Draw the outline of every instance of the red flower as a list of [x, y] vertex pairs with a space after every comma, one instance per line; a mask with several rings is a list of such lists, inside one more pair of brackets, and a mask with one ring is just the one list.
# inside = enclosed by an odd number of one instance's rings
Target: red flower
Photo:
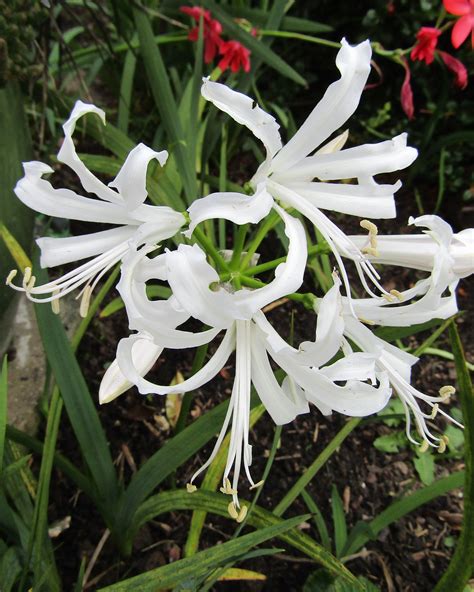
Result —
[[418, 60], [423, 61], [427, 64], [431, 64], [434, 59], [435, 51], [438, 41], [439, 36], [441, 35], [442, 31], [433, 27], [421, 27], [416, 36], [418, 41], [412, 50], [410, 56], [413, 61]]
[[217, 66], [223, 71], [230, 67], [231, 71], [237, 73], [240, 67], [246, 72], [250, 72], [250, 51], [241, 44], [239, 42], [231, 40], [232, 41], [222, 42], [220, 48], [220, 54], [223, 56]]
[[203, 20], [204, 54], [204, 60], [206, 64], [211, 63], [218, 53], [220, 46], [223, 42], [220, 36], [222, 32], [222, 27], [219, 21], [212, 19], [209, 11], [199, 7], [181, 6], [180, 11], [192, 17], [198, 24], [198, 26], [192, 28], [188, 35], [188, 39], [192, 41], [197, 41], [199, 36], [199, 22], [202, 15]]
[[452, 30], [451, 40], [454, 47], [457, 48], [466, 40], [471, 32], [471, 44], [474, 49], [474, 0], [443, 0], [444, 7], [448, 13], [461, 17], [456, 22]]
[[410, 121], [414, 116], [414, 107], [413, 94], [410, 81], [411, 79], [411, 75], [408, 63], [403, 57], [403, 66], [405, 70], [405, 76], [403, 84], [402, 83], [400, 98], [402, 107], [405, 113]]
[[442, 51], [438, 51], [439, 55], [448, 69], [452, 71], [455, 75], [455, 85], [462, 89], [466, 87], [468, 83], [468, 75], [466, 67], [457, 59], [448, 53]]

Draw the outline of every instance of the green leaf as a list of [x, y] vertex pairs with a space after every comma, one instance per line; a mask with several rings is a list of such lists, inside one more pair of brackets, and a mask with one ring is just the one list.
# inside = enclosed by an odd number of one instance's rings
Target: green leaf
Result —
[[29, 258], [19, 243], [4, 224], [0, 222], [0, 235], [10, 254], [21, 271], [24, 272], [26, 267], [31, 267], [31, 262]]
[[172, 91], [166, 68], [158, 46], [154, 41], [153, 29], [149, 18], [143, 9], [133, 6], [133, 13], [136, 29], [140, 43], [140, 49], [153, 97], [157, 108], [161, 116], [161, 121], [167, 132], [172, 145], [185, 190], [188, 202], [190, 203], [196, 198], [197, 188], [194, 161], [189, 151], [189, 146], [185, 146], [185, 138], [179, 118], [178, 109]]
[[289, 79], [303, 86], [307, 86], [306, 80], [288, 64], [267, 46], [247, 32], [238, 25], [233, 20], [220, 5], [216, 4], [213, 0], [203, 0], [203, 5], [211, 10], [215, 18], [221, 22], [226, 33], [234, 39], [240, 42], [251, 51], [254, 56], [259, 58], [265, 63]]
[[[147, 297], [151, 300], [159, 298], [162, 299], [166, 299], [170, 297], [171, 293], [171, 288], [164, 286], [157, 286], [153, 285], [149, 286], [147, 284], [146, 289]], [[100, 318], [105, 318], [110, 316], [115, 313], [124, 308], [124, 304], [121, 297], [117, 297], [110, 302], [104, 307], [100, 313]]]
[[331, 499], [332, 513], [334, 529], [334, 536], [336, 556], [339, 558], [346, 543], [347, 539], [347, 528], [344, 510], [342, 501], [335, 485], [333, 485], [332, 488]]
[[306, 490], [304, 489], [301, 494], [304, 501], [308, 509], [312, 514], [312, 518], [316, 525], [323, 547], [329, 551], [331, 551], [331, 542], [326, 524], [323, 517], [322, 513], [316, 503]]
[[101, 589], [102, 591], [117, 592], [136, 590], [143, 592], [152, 592], [172, 588], [182, 583], [186, 583], [188, 589], [194, 582], [220, 565], [243, 554], [262, 542], [281, 535], [292, 529], [305, 520], [308, 516], [299, 516], [267, 527], [200, 552], [194, 557], [186, 558], [115, 584], [109, 587]]
[[[118, 111], [117, 126], [119, 130], [126, 134], [128, 130], [134, 78], [137, 60], [135, 52], [131, 49], [128, 49], [124, 60], [121, 80], [120, 85]], [[131, 41], [133, 43], [137, 41], [137, 35], [135, 34]]]
[[374, 331], [375, 335], [386, 341], [391, 342], [407, 337], [412, 336], [420, 332], [428, 330], [439, 325], [443, 321], [439, 319], [434, 319], [421, 324], [413, 325], [410, 327], [380, 327]]
[[374, 447], [378, 450], [385, 453], [396, 453], [403, 449], [407, 447], [407, 440], [405, 434], [402, 432], [396, 431], [386, 435], [380, 436], [375, 439], [373, 443]]
[[457, 375], [458, 391], [461, 403], [465, 433], [465, 463], [466, 467], [464, 487], [464, 514], [462, 531], [455, 552], [445, 573], [436, 587], [434, 592], [449, 592], [460, 589], [467, 583], [473, 572], [474, 542], [473, 534], [474, 530], [474, 394], [470, 377], [467, 367], [461, 340], [455, 323], [452, 323], [449, 328], [452, 351], [454, 355]]
[[8, 381], [8, 377], [7, 356], [4, 356], [0, 378], [0, 476], [2, 473], [2, 469], [5, 443], [7, 412], [7, 403]]
[[[142, 504], [137, 514], [134, 526], [135, 531], [148, 521], [165, 512], [180, 510], [202, 510], [229, 518], [228, 509], [229, 498], [223, 494], [203, 491], [199, 490], [191, 494], [183, 490], [175, 490], [160, 493], [150, 498]], [[279, 536], [280, 540], [296, 549], [326, 568], [333, 573], [338, 574], [350, 581], [355, 581], [351, 573], [330, 553], [310, 537], [296, 528]], [[258, 529], [281, 523], [282, 519], [257, 505], [255, 505], [252, 511], [247, 514], [247, 524]], [[249, 505], [247, 501], [240, 499], [241, 504]]]
[[[316, 33], [329, 32], [333, 30], [333, 27], [313, 20], [290, 16], [284, 16], [281, 23], [283, 29], [297, 32]], [[240, 6], [236, 7], [228, 5], [225, 11], [234, 17], [247, 19], [254, 25], [260, 28], [267, 24], [268, 13], [267, 11], [254, 8], [248, 8]]]
[[462, 451], [464, 444], [464, 431], [457, 427], [452, 424], [449, 424], [446, 429], [444, 433], [449, 439], [449, 450], [452, 451], [452, 450], [457, 451]]
[[[118, 486], [116, 475], [107, 441], [95, 407], [83, 376], [71, 348], [70, 344], [60, 320], [52, 311], [50, 306], [38, 303], [35, 308], [39, 329], [47, 357], [63, 399], [66, 409], [85, 461], [90, 471], [97, 489], [106, 518], [112, 519], [114, 512], [113, 508], [118, 496]], [[40, 282], [44, 280], [45, 274], [41, 270], [38, 274]]]
[[0, 558], [0, 590], [3, 592], [11, 592], [21, 573], [21, 566], [16, 548], [11, 546]]
[[424, 485], [429, 485], [433, 483], [435, 478], [435, 459], [433, 454], [428, 449], [425, 453], [421, 452], [417, 448], [417, 457], [413, 459], [413, 462], [415, 469]]
[[[403, 404], [400, 398], [396, 397], [391, 398], [389, 402], [384, 409], [376, 415], [382, 420], [384, 424], [390, 427], [395, 427], [399, 425], [404, 420], [405, 414]], [[398, 415], [401, 417], [396, 417]]]

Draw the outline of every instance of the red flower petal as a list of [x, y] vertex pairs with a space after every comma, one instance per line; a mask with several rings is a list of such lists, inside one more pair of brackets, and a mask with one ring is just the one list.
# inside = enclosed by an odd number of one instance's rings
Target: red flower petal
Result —
[[405, 113], [410, 121], [414, 116], [414, 107], [413, 94], [410, 81], [411, 79], [411, 75], [407, 60], [403, 60], [404, 62], [405, 76], [403, 84], [402, 83], [400, 98], [402, 107]]
[[471, 11], [471, 4], [470, 0], [443, 0], [444, 7], [448, 13], [460, 16], [461, 15], [469, 14]]
[[455, 85], [461, 89], [463, 89], [467, 86], [468, 82], [468, 73], [466, 68], [462, 62], [448, 53], [447, 52], [439, 51], [439, 54], [447, 68], [452, 71], [455, 75]]
[[474, 16], [469, 14], [458, 19], [453, 28], [451, 38], [453, 46], [457, 48], [463, 43], [474, 28]]

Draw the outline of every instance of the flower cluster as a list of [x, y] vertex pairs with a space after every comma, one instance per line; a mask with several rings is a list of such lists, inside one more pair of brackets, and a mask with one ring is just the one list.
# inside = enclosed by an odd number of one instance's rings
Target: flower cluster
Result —
[[[383, 237], [370, 219], [395, 218], [394, 195], [402, 183], [380, 183], [375, 177], [407, 168], [417, 156], [404, 134], [387, 141], [345, 148], [348, 131], [333, 136], [356, 110], [370, 71], [371, 47], [368, 41], [352, 47], [344, 41], [335, 61], [340, 74], [292, 138], [283, 146], [277, 121], [248, 96], [205, 78], [201, 91], [203, 98], [246, 128], [263, 144], [266, 155], [250, 181], [252, 193], [217, 192], [195, 200], [185, 213], [147, 203], [146, 178], [148, 164], [153, 160], [165, 167], [167, 151], [156, 152], [141, 143], [131, 151], [115, 179], [106, 186], [87, 169], [77, 155], [72, 137], [77, 120], [89, 112], [104, 119], [102, 110], [79, 101], [64, 126], [65, 138], [57, 158], [77, 174], [85, 190], [99, 198], [85, 197], [67, 189], [56, 189], [43, 176], [53, 170], [39, 162], [24, 163], [25, 174], [16, 187], [16, 195], [27, 205], [44, 214], [113, 225], [111, 229], [75, 237], [38, 239], [42, 266], [51, 267], [88, 258], [87, 262], [54, 281], [38, 286], [28, 269], [20, 286], [13, 285], [13, 272], [6, 281], [33, 301], [51, 301], [56, 311], [60, 297], [81, 286], [81, 312], [85, 315], [92, 290], [103, 275], [120, 260], [122, 275], [117, 287], [126, 307], [131, 335], [119, 341], [116, 358], [103, 376], [99, 394], [100, 403], [108, 403], [134, 385], [142, 395], [193, 392], [215, 378], [235, 351], [235, 372], [228, 410], [213, 450], [204, 465], [192, 476], [186, 488], [193, 493], [197, 476], [213, 461], [229, 428], [230, 442], [221, 491], [230, 496], [229, 514], [241, 522], [247, 510], [238, 500], [239, 479], [242, 467], [252, 488], [261, 485], [251, 474], [252, 446], [249, 440], [250, 397], [252, 385], [274, 422], [285, 425], [314, 405], [324, 416], [335, 412], [350, 416], [365, 416], [382, 410], [392, 395], [397, 395], [405, 408], [407, 437], [424, 450], [432, 446], [444, 451], [448, 438], [433, 431], [431, 420], [438, 414], [449, 417], [443, 408], [455, 389], [444, 385], [436, 396], [424, 394], [410, 384], [411, 368], [419, 359], [379, 337], [371, 330], [375, 326], [405, 327], [435, 319], [446, 319], [457, 311], [455, 289], [459, 279], [472, 273], [474, 266], [474, 230], [454, 234], [449, 224], [430, 214], [409, 221], [423, 232]], [[236, 249], [230, 260], [221, 254], [210, 263], [207, 252], [192, 237], [198, 224], [223, 218], [239, 226], [257, 224], [271, 216], [280, 220], [288, 245], [285, 260], [277, 262], [273, 280], [266, 284], [257, 280], [245, 283], [238, 264], [252, 259], [253, 253]], [[336, 263], [328, 293], [309, 298], [315, 319], [314, 340], [292, 346], [277, 332], [264, 312], [267, 305], [285, 296], [299, 297], [308, 258], [307, 233], [317, 229]], [[215, 351], [202, 368], [179, 384], [158, 384], [147, 377], [165, 348], [178, 349], [193, 348], [216, 341]], [[385, 289], [379, 271], [388, 264], [426, 271], [426, 277], [408, 289]], [[358, 217], [364, 233], [349, 236], [326, 214], [331, 211]], [[147, 284], [158, 281], [166, 282], [172, 292], [167, 300], [150, 300]], [[162, 240], [178, 236], [177, 247], [159, 251]], [[203, 324], [201, 330], [191, 331], [182, 327], [191, 318]], [[366, 297], [354, 297], [354, 277], [359, 279]], [[284, 377], [281, 382], [274, 376], [272, 362], [282, 369]], [[219, 29], [208, 20], [209, 39]], [[217, 49], [209, 40], [208, 55]]]
[[[440, 59], [444, 66], [454, 74], [454, 85], [463, 91], [468, 83], [468, 72], [463, 63], [448, 52], [437, 49], [439, 39], [446, 27], [453, 25], [451, 20], [443, 27], [436, 26], [434, 27], [422, 26], [416, 34], [416, 43], [411, 50], [410, 57], [412, 61], [421, 61], [428, 65], [432, 64], [436, 56]], [[458, 49], [471, 33], [472, 37], [472, 45], [474, 49], [474, 0], [443, 0], [444, 8], [448, 14], [459, 16], [452, 28], [451, 41], [454, 48]], [[401, 104], [408, 118], [412, 119], [414, 115], [413, 93], [411, 87], [411, 75], [408, 63], [405, 58], [400, 58], [405, 71], [405, 76], [401, 91]]]
[[206, 64], [213, 62], [217, 55], [221, 56], [217, 66], [222, 72], [229, 68], [234, 73], [238, 72], [241, 68], [246, 72], [250, 72], [250, 51], [239, 42], [234, 40], [225, 41], [221, 36], [222, 32], [222, 26], [220, 22], [212, 18], [210, 11], [194, 6], [181, 6], [180, 11], [190, 16], [198, 25], [190, 30], [188, 37], [190, 41], [197, 41], [199, 37], [199, 24], [202, 18], [203, 28], [204, 52], [204, 60]]

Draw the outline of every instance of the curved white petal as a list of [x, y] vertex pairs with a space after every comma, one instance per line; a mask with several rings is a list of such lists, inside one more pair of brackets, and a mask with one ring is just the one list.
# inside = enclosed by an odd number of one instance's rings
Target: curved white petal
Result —
[[138, 337], [134, 336], [120, 340], [117, 351], [117, 360], [121, 371], [130, 382], [136, 385], [141, 394], [160, 394], [183, 393], [195, 390], [214, 378], [217, 374], [224, 366], [235, 347], [235, 326], [232, 326], [226, 333], [221, 343], [211, 358], [201, 369], [188, 379], [176, 385], [172, 386], [161, 385], [155, 384], [143, 378], [134, 363], [132, 353], [133, 346]]
[[341, 74], [341, 78], [329, 86], [320, 102], [316, 106], [298, 131], [273, 160], [272, 168], [274, 172], [290, 169], [296, 162], [310, 153], [347, 121], [357, 108], [363, 90], [370, 72], [371, 46], [368, 40], [356, 46], [351, 46], [343, 39], [341, 43], [342, 46], [336, 57], [336, 65]]
[[375, 384], [375, 366], [376, 358], [371, 353], [357, 352], [346, 356], [338, 360], [334, 364], [318, 369], [323, 375], [333, 381], [364, 380], [368, 379]]
[[474, 228], [468, 228], [454, 235], [450, 251], [452, 257], [454, 261], [453, 271], [458, 277], [463, 278], [468, 276], [474, 273]]
[[314, 156], [304, 158], [289, 169], [281, 173], [279, 172], [274, 173], [275, 181], [285, 183], [293, 181], [310, 181], [315, 178], [322, 180], [332, 180], [357, 178], [364, 179], [382, 173], [387, 173], [400, 170], [410, 165], [417, 158], [417, 150], [407, 146], [407, 134], [403, 133], [391, 140], [384, 141], [377, 144], [367, 144], [343, 150], [329, 154], [318, 154]]
[[257, 187], [254, 195], [250, 196], [233, 192], [220, 192], [214, 193], [193, 202], [188, 211], [191, 220], [188, 231], [184, 232], [185, 236], [190, 237], [198, 224], [206, 220], [218, 218], [223, 218], [231, 221], [236, 224], [257, 223], [268, 214], [273, 204], [273, 197], [267, 192], [265, 183], [261, 183]]
[[305, 199], [313, 205], [319, 208], [357, 216], [378, 219], [395, 218], [396, 212], [394, 194], [401, 186], [400, 181], [393, 185], [379, 185], [375, 183], [351, 184], [312, 182], [288, 182], [287, 187]]
[[[99, 404], [109, 403], [132, 387], [133, 383], [126, 379], [119, 367], [117, 360], [114, 360], [107, 370], [102, 379], [99, 389]], [[145, 376], [151, 369], [163, 351], [162, 347], [158, 346], [150, 340], [146, 338], [145, 339], [137, 338], [134, 342], [131, 350], [132, 362], [137, 371], [141, 376]]]
[[[282, 145], [279, 130], [279, 126], [274, 117], [267, 113], [262, 109], [249, 97], [241, 93], [237, 92], [222, 84], [217, 83], [205, 78], [201, 89], [201, 93], [204, 98], [214, 104], [217, 108], [226, 113], [238, 123], [245, 126], [259, 139], [263, 142], [267, 152], [266, 161], [262, 166], [266, 171], [270, 165], [271, 158], [279, 151]], [[255, 183], [258, 183], [262, 179], [255, 177]]]
[[315, 342], [302, 342], [299, 347], [299, 351], [297, 357], [298, 363], [315, 367], [319, 367], [326, 363], [334, 357], [341, 347], [344, 328], [344, 321], [342, 315], [342, 301], [340, 293], [340, 288], [341, 282], [335, 274], [334, 277], [334, 284], [321, 301], [318, 309]]
[[168, 151], [156, 152], [142, 143], [140, 143], [130, 152], [120, 170], [114, 180], [109, 183], [109, 187], [116, 188], [130, 210], [133, 210], [145, 201], [147, 196], [146, 182], [148, 165], [153, 158], [158, 161], [161, 166], [164, 166], [168, 157]]
[[219, 282], [219, 277], [216, 271], [207, 263], [205, 254], [198, 245], [180, 245], [176, 251], [167, 251], [166, 255], [167, 273], [167, 278], [174, 295], [183, 309], [187, 311], [190, 315], [213, 327], [221, 328], [228, 328], [236, 319], [247, 320], [251, 317], [251, 312], [244, 306], [237, 308], [234, 295], [219, 287], [215, 292], [210, 286]]
[[41, 252], [40, 265], [44, 268], [57, 266], [97, 255], [102, 253], [128, 240], [135, 232], [137, 227], [131, 226], [122, 226], [109, 230], [77, 236], [61, 238], [43, 237], [36, 240]]
[[304, 228], [300, 221], [274, 203], [274, 208], [283, 220], [285, 225], [284, 230], [289, 242], [286, 261], [278, 266], [275, 271], [275, 278], [264, 287], [252, 291], [240, 290], [232, 296], [240, 309], [243, 305], [245, 310], [251, 309], [254, 313], [271, 302], [298, 290], [302, 286], [307, 258], [307, 243]]
[[68, 120], [64, 123], [63, 128], [65, 136], [61, 147], [57, 155], [58, 161], [63, 163], [70, 167], [78, 176], [84, 189], [89, 192], [95, 193], [100, 199], [117, 204], [124, 203], [119, 194], [108, 187], [97, 178], [85, 165], [78, 157], [72, 137], [78, 119], [89, 113], [93, 113], [99, 117], [105, 126], [105, 114], [103, 110], [98, 108], [93, 105], [77, 100]]
[[37, 161], [23, 163], [25, 176], [18, 181], [14, 189], [16, 195], [27, 206], [43, 214], [56, 217], [85, 221], [115, 224], [137, 224], [128, 214], [122, 206], [110, 203], [105, 203], [95, 199], [83, 197], [68, 189], [56, 189], [46, 180], [41, 175], [54, 172], [52, 168], [45, 164]]
[[260, 329], [255, 325], [253, 325], [251, 334], [252, 368], [252, 381], [261, 400], [271, 417], [277, 425], [282, 425], [290, 422], [298, 415], [302, 413], [307, 413], [309, 410], [306, 399], [296, 396], [292, 399], [280, 386], [277, 381], [270, 365], [266, 351], [265, 342]]

